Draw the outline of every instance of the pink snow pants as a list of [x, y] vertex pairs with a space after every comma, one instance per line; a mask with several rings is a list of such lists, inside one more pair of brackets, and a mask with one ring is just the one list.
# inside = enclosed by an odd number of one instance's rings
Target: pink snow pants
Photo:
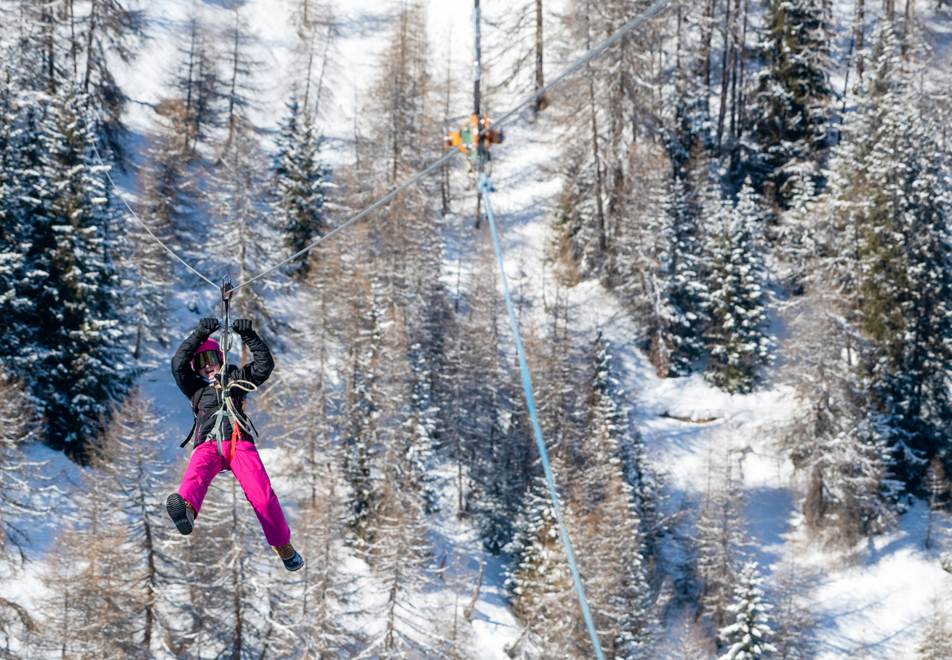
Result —
[[[178, 492], [198, 513], [213, 478], [230, 467], [257, 516], [269, 545], [282, 546], [290, 543], [290, 531], [278, 500], [255, 445], [247, 440], [237, 440], [235, 454], [232, 462], [219, 454], [216, 442], [207, 441], [198, 445], [192, 455], [182, 483]], [[230, 443], [225, 445], [226, 451]]]

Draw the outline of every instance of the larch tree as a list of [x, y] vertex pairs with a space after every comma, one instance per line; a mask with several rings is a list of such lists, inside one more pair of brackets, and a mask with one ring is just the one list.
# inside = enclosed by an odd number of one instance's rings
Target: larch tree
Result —
[[593, 346], [594, 373], [588, 423], [590, 431], [581, 448], [581, 466], [573, 483], [571, 509], [577, 519], [575, 542], [582, 574], [586, 576], [587, 590], [603, 646], [612, 657], [634, 660], [651, 658], [654, 654], [656, 627], [644, 553], [642, 513], [654, 500], [642, 457], [637, 454], [624, 411], [619, 408], [617, 385], [613, 383], [610, 353], [599, 336]]
[[176, 94], [176, 98], [181, 104], [181, 120], [175, 124], [176, 130], [192, 151], [196, 150], [199, 143], [210, 139], [210, 131], [221, 123], [219, 102], [223, 94], [215, 42], [208, 29], [198, 16], [193, 15], [188, 18], [185, 33], [180, 36], [176, 49], [178, 54], [170, 83]]
[[701, 582], [700, 602], [704, 613], [717, 630], [730, 623], [729, 609], [738, 580], [744, 549], [750, 543], [741, 516], [742, 497], [734, 473], [735, 453], [726, 441], [710, 448], [707, 481], [704, 494], [704, 503], [696, 522], [696, 570]]
[[515, 520], [522, 507], [525, 494], [536, 470], [533, 464], [535, 455], [526, 420], [524, 396], [503, 352], [502, 300], [497, 287], [497, 276], [487, 242], [483, 242], [479, 264], [469, 285], [470, 296], [455, 327], [457, 334], [449, 340], [451, 354], [446, 377], [450, 384], [443, 403], [445, 433], [454, 443], [448, 449], [456, 464], [459, 515], [472, 514], [481, 534], [485, 548], [495, 554], [513, 539]]
[[839, 296], [819, 279], [809, 287], [799, 304], [792, 306], [789, 313], [792, 336], [782, 347], [787, 362], [782, 378], [793, 386], [798, 404], [788, 426], [781, 433], [781, 442], [806, 485], [802, 509], [811, 533], [830, 542], [849, 542], [865, 535], [879, 533], [891, 524], [895, 514], [883, 495], [887, 460], [885, 449], [870, 433], [868, 418], [870, 399], [864, 385], [862, 366], [872, 348], [870, 343], [849, 320], [851, 310], [843, 308]]
[[[229, 138], [220, 157], [219, 165], [209, 183], [208, 203], [216, 222], [208, 232], [205, 256], [213, 263], [233, 264], [236, 268], [234, 284], [246, 282], [279, 262], [284, 255], [280, 248], [280, 233], [268, 208], [268, 166], [256, 129], [246, 120], [236, 119], [232, 122]], [[235, 296], [231, 312], [232, 318], [252, 318], [256, 330], [272, 348], [280, 346], [280, 323], [267, 302], [266, 290], [278, 286], [272, 274], [268, 282], [255, 282], [242, 289]], [[246, 362], [248, 357], [242, 348], [242, 362]]]
[[102, 132], [103, 141], [117, 156], [122, 154], [121, 138], [124, 130], [121, 120], [127, 98], [118, 83], [113, 68], [117, 59], [126, 65], [136, 57], [138, 48], [145, 37], [145, 24], [144, 11], [131, 8], [136, 4], [117, 0], [90, 0], [84, 4], [71, 1], [64, 3], [63, 12], [68, 25], [71, 73], [64, 82], [80, 86], [97, 130]]
[[772, 657], [782, 660], [808, 660], [816, 656], [817, 641], [812, 633], [817, 621], [816, 617], [811, 608], [813, 601], [812, 587], [816, 580], [817, 574], [796, 560], [796, 549], [775, 568], [771, 592], [774, 608], [771, 617], [773, 624], [771, 638], [776, 650]]
[[[27, 528], [33, 517], [41, 514], [29, 500], [37, 487], [29, 482], [39, 466], [31, 463], [21, 451], [22, 444], [35, 438], [39, 420], [22, 384], [12, 380], [4, 372], [0, 373], [0, 460], [0, 504], [0, 585], [15, 575], [25, 560], [25, 548], [29, 539]], [[19, 657], [14, 653], [12, 642], [17, 641], [29, 649], [38, 627], [28, 608], [5, 589], [7, 596], [0, 596], [0, 656], [7, 654], [15, 660]]]
[[[505, 549], [514, 557], [507, 571], [506, 589], [515, 614], [523, 624], [530, 644], [548, 654], [568, 654], [572, 658], [578, 653], [579, 633], [584, 634], [578, 602], [545, 480], [538, 478], [527, 492], [523, 510], [516, 522], [516, 529], [513, 540]], [[559, 463], [555, 460], [553, 469], [561, 472]], [[592, 642], [585, 640], [589, 648]]]
[[168, 563], [160, 548], [168, 536], [169, 527], [163, 501], [163, 493], [168, 482], [167, 471], [160, 459], [160, 444], [169, 440], [153, 404], [136, 389], [119, 407], [94, 451], [92, 465], [106, 485], [106, 499], [122, 517], [128, 541], [127, 546], [113, 548], [127, 556], [130, 566], [125, 576], [130, 593], [138, 594], [143, 609], [135, 615], [141, 616], [142, 646], [150, 650], [153, 639], [159, 639], [159, 603], [164, 582], [163, 569], [168, 570]]
[[923, 624], [915, 650], [915, 660], [939, 660], [952, 654], [952, 623], [950, 619], [948, 605], [945, 598], [940, 595], [935, 595], [928, 602], [928, 609], [923, 618]]

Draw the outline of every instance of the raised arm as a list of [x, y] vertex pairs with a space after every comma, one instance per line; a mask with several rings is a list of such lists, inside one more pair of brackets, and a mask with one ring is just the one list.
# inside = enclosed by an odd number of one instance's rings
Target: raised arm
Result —
[[259, 386], [267, 380], [274, 368], [274, 361], [271, 353], [267, 345], [252, 328], [252, 322], [248, 319], [237, 319], [232, 323], [232, 328], [241, 338], [247, 348], [252, 352], [253, 360], [239, 369], [236, 375], [238, 379], [249, 381]]
[[192, 367], [191, 362], [194, 354], [201, 344], [206, 341], [212, 332], [219, 326], [218, 319], [207, 318], [201, 320], [200, 324], [183, 342], [173, 356], [171, 362], [171, 369], [177, 385], [186, 397], [190, 398], [202, 384], [197, 377]]

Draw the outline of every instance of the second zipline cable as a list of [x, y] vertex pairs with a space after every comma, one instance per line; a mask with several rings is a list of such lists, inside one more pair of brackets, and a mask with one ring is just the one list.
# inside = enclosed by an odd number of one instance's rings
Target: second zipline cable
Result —
[[493, 244], [502, 282], [508, 315], [515, 342], [519, 366], [528, 409], [534, 434], [549, 490], [555, 516], [559, 526], [560, 532], [585, 622], [598, 660], [605, 660], [586, 596], [561, 506], [559, 496], [537, 412], [529, 370], [525, 353], [504, 268], [503, 258], [490, 197], [492, 189], [491, 182], [486, 174], [482, 174], [478, 182], [478, 188], [484, 199]]

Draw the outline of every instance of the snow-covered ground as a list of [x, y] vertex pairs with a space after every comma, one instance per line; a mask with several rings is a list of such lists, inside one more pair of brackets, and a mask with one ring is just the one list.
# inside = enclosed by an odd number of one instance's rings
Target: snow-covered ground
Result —
[[[805, 544], [797, 513], [800, 494], [792, 467], [772, 443], [770, 430], [788, 416], [794, 403], [788, 390], [775, 383], [752, 394], [730, 396], [710, 386], [699, 376], [660, 380], [644, 355], [633, 346], [638, 328], [625, 310], [597, 283], [584, 281], [566, 292], [580, 331], [601, 330], [611, 341], [635, 407], [635, 421], [665, 481], [668, 512], [698, 499], [712, 445], [726, 439], [744, 454], [740, 478], [747, 494], [746, 520], [763, 572], [769, 576], [782, 559], [791, 555], [817, 572], [811, 609], [817, 618], [818, 660], [861, 658], [892, 660], [911, 656], [930, 597], [952, 589], [952, 576], [940, 568], [937, 549], [924, 549], [926, 507], [917, 504], [904, 516], [898, 529], [871, 539], [844, 559]], [[551, 294], [556, 280], [544, 262], [548, 213], [560, 184], [542, 173], [555, 155], [544, 117], [535, 123], [515, 123], [507, 128], [507, 142], [495, 152], [493, 204], [502, 233], [507, 275], [520, 296], [533, 302], [522, 314], [523, 324], [544, 313], [541, 301]], [[334, 8], [337, 29], [326, 79], [328, 101], [322, 113], [330, 165], [347, 161], [357, 100], [372, 79], [389, 20], [401, 3], [372, 0], [336, 1]], [[434, 603], [471, 599], [480, 562], [486, 561], [485, 579], [470, 624], [472, 649], [486, 660], [506, 660], [505, 650], [522, 632], [502, 597], [503, 559], [485, 555], [473, 527], [449, 513], [455, 508], [447, 504], [431, 521], [435, 555], [448, 557], [444, 591], [433, 594]], [[127, 120], [132, 133], [141, 135], [149, 125], [152, 110], [169, 78], [168, 62], [174, 59], [175, 36], [192, 11], [201, 11], [223, 26], [230, 19], [224, 4], [210, 0], [165, 0], [147, 4], [150, 37], [139, 58], [121, 73], [119, 82], [131, 98]], [[264, 130], [274, 130], [290, 88], [289, 64], [295, 38], [287, 20], [290, 3], [283, 0], [250, 0], [242, 12], [258, 38], [253, 57], [259, 62], [253, 119]], [[428, 0], [434, 63], [443, 63], [449, 55], [461, 89], [470, 90], [471, 4], [468, 0]], [[143, 376], [141, 386], [167, 420], [169, 450], [163, 456], [172, 466], [186, 459], [176, 446], [192, 423], [166, 370], [167, 355], [155, 357], [156, 369]], [[54, 511], [34, 533], [27, 568], [10, 583], [15, 596], [37, 598], [44, 592], [38, 577], [46, 548], [70, 510], [70, 501], [53, 488], [36, 504]], [[38, 446], [29, 448], [30, 459], [47, 463], [41, 470], [53, 486], [78, 481], [80, 469], [57, 453]], [[448, 240], [447, 278], [454, 281], [459, 255]], [[452, 476], [436, 474], [442, 498], [453, 498]], [[215, 309], [215, 291], [199, 292], [204, 308]], [[282, 452], [265, 444], [268, 465], [282, 461]], [[195, 315], [184, 310], [179, 318], [181, 329], [194, 325]], [[473, 267], [462, 254], [464, 271]], [[461, 115], [470, 108], [465, 102], [458, 110]], [[180, 292], [183, 301], [196, 293]]]

